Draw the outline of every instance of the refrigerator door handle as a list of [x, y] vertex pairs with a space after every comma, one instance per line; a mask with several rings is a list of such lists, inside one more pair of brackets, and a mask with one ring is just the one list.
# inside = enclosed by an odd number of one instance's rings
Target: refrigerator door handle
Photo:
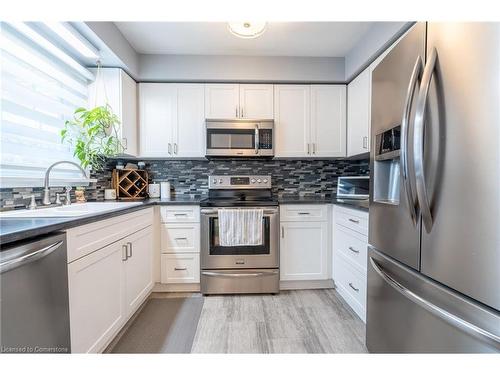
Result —
[[414, 66], [408, 87], [405, 102], [404, 110], [401, 125], [401, 156], [403, 180], [406, 192], [406, 195], [410, 211], [410, 216], [414, 225], [417, 225], [417, 214], [415, 205], [415, 201], [411, 187], [408, 164], [408, 154], [409, 128], [409, 119], [411, 112], [412, 105], [414, 97], [415, 88], [422, 75], [423, 65], [422, 58], [418, 56]]
[[431, 80], [433, 75], [437, 58], [437, 50], [433, 48], [424, 70], [416, 106], [414, 133], [414, 159], [417, 196], [422, 217], [423, 222], [427, 233], [430, 233], [433, 224], [433, 220], [428, 197], [424, 172], [424, 136], [425, 118], [427, 102], [427, 98]]
[[382, 279], [394, 289], [401, 294], [427, 311], [445, 321], [449, 324], [477, 338], [488, 342], [496, 348], [500, 348], [500, 337], [473, 324], [464, 320], [426, 300], [417, 294], [408, 289], [385, 272], [371, 256], [370, 258], [370, 262], [373, 268]]

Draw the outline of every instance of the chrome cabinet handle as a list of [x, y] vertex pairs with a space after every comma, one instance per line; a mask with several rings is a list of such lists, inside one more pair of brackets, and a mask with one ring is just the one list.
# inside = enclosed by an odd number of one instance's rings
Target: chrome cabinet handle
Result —
[[433, 224], [433, 220], [426, 186], [426, 179], [424, 173], [424, 157], [423, 153], [424, 143], [424, 123], [426, 111], [428, 93], [437, 58], [437, 52], [434, 47], [432, 51], [423, 73], [422, 80], [417, 100], [414, 125], [414, 141], [413, 146], [414, 150], [414, 165], [416, 181], [415, 180], [418, 201], [424, 225], [427, 232], [430, 232]]
[[364, 149], [368, 149], [368, 137], [364, 136], [363, 139], [363, 147]]
[[238, 106], [236, 106], [235, 111], [236, 118], [238, 118]]
[[313, 150], [313, 154], [316, 154], [316, 143], [314, 143], [312, 144]]
[[358, 224], [359, 224], [359, 220], [353, 219], [351, 218], [347, 219], [351, 222]]
[[310, 152], [310, 145], [308, 142], [307, 147], [307, 153], [309, 156]]
[[255, 154], [258, 154], [259, 150], [259, 129], [257, 123], [255, 126], [255, 144], [254, 142], [255, 150]]
[[179, 216], [185, 217], [189, 215], [186, 213], [174, 213], [175, 218], [176, 217], [181, 217]]
[[177, 143], [174, 143], [174, 149], [173, 147], [174, 153], [174, 154], [178, 154], [178, 148]]
[[355, 253], [359, 253], [359, 250], [354, 249], [353, 247], [349, 246], [348, 249], [353, 252]]
[[281, 237], [284, 238], [284, 228], [282, 225], [281, 230]]
[[410, 213], [410, 218], [415, 226], [417, 223], [417, 216], [415, 204], [415, 199], [414, 199], [410, 181], [408, 162], [408, 144], [410, 127], [409, 125], [410, 121], [409, 119], [411, 112], [411, 108], [414, 96], [415, 88], [422, 74], [423, 66], [422, 60], [420, 56], [418, 56], [413, 69], [407, 91], [401, 125], [401, 153], [402, 175], [408, 204]]
[[240, 110], [241, 112], [241, 118], [244, 118], [244, 109], [242, 106]]
[[176, 271], [180, 271], [187, 270], [187, 267], [174, 267], [175, 272]]
[[59, 241], [57, 242], [37, 250], [31, 251], [13, 259], [8, 260], [0, 263], [0, 274], [22, 266], [45, 257], [49, 255], [63, 244], [63, 241]]
[[298, 215], [310, 215], [310, 213], [308, 212], [298, 212]]
[[128, 258], [128, 247], [125, 243], [123, 246], [122, 244], [122, 261], [126, 261]]
[[171, 154], [172, 154], [172, 148], [171, 143], [168, 143], [168, 153]]
[[179, 237], [174, 239], [177, 241], [184, 241], [182, 240], [186, 241], [189, 239], [186, 237]]
[[128, 141], [126, 137], [123, 137], [123, 144], [124, 142], [123, 146], [126, 151], [128, 148]]
[[426, 300], [421, 296], [410, 290], [384, 271], [372, 257], [370, 257], [370, 261], [371, 265], [378, 275], [390, 286], [399, 293], [420, 306], [430, 313], [440, 318], [455, 327], [468, 333], [477, 338], [488, 341], [494, 345], [497, 349], [500, 348], [500, 336], [496, 335], [462, 319], [461, 318]]
[[354, 290], [354, 291], [359, 292], [359, 288], [355, 288], [352, 283], [347, 284]]
[[126, 247], [127, 245], [127, 259], [132, 257], [133, 256], [132, 249], [132, 244], [131, 242], [127, 242]]

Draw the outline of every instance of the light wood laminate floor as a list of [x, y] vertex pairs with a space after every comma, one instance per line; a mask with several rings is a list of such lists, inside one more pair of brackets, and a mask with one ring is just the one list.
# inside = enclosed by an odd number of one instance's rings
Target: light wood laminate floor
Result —
[[334, 289], [283, 291], [277, 295], [246, 295], [212, 296], [204, 297], [204, 303], [191, 351], [195, 353], [365, 353], [365, 325], [341, 299]]

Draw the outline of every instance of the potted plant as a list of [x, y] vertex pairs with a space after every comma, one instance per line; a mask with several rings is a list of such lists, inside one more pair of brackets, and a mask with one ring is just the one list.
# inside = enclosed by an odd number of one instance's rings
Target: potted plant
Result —
[[65, 125], [60, 134], [62, 141], [71, 145], [74, 149], [74, 154], [79, 160], [82, 167], [85, 168], [89, 167], [94, 171], [102, 171], [106, 162], [106, 158], [115, 156], [122, 153], [125, 149], [118, 136], [118, 131], [117, 127], [120, 123], [119, 119], [113, 112], [109, 104], [101, 106], [97, 106], [93, 109], [79, 108], [75, 110], [73, 119], [66, 121]]

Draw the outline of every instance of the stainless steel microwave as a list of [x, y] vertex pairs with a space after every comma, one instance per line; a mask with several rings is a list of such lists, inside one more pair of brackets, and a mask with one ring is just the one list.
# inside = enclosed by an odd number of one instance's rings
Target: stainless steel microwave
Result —
[[352, 199], [369, 199], [369, 176], [345, 176], [338, 178], [337, 189], [337, 198]]
[[242, 119], [220, 120], [206, 119], [206, 156], [209, 157], [223, 156], [228, 157], [270, 157], [274, 156], [274, 120], [250, 120]]

